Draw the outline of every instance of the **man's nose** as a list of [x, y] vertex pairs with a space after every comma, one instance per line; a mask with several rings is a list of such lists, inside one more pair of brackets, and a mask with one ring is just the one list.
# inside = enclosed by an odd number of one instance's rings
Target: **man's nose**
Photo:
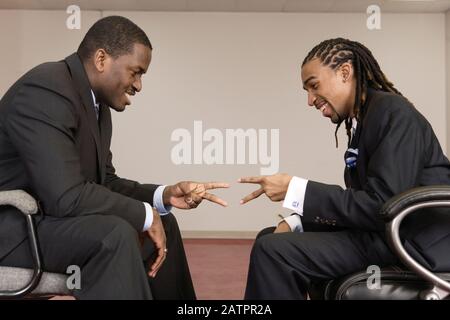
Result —
[[314, 101], [315, 103], [316, 97], [314, 95], [308, 92], [308, 105], [310, 106], [314, 106]]
[[133, 88], [136, 92], [140, 92], [142, 88], [142, 82], [140, 76], [138, 79], [137, 78], [133, 84]]

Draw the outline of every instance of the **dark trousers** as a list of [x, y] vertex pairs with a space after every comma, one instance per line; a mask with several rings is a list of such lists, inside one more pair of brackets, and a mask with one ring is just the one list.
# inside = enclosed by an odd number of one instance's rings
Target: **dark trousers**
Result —
[[[168, 253], [163, 265], [154, 279], [150, 279], [147, 275], [148, 268], [155, 256], [154, 244], [147, 238], [143, 246], [139, 243], [137, 231], [127, 222], [121, 218], [115, 216], [97, 215], [63, 218], [46, 216], [37, 224], [37, 233], [40, 246], [44, 270], [49, 272], [66, 273], [68, 266], [75, 265], [79, 267], [81, 272], [81, 288], [73, 290], [73, 295], [78, 299], [185, 299], [190, 300], [196, 298], [180, 233], [176, 219], [171, 213], [161, 218], [166, 232]], [[18, 267], [32, 267], [31, 254], [27, 239], [0, 261], [0, 265]]]
[[365, 232], [357, 230], [347, 230], [329, 229], [325, 232], [314, 224], [305, 224], [303, 233], [273, 233], [275, 227], [267, 228], [260, 232], [252, 249], [246, 290], [244, 299], [305, 299], [308, 289], [313, 283], [336, 278], [355, 272], [364, 270], [371, 265], [376, 265], [380, 267], [399, 263], [387, 245], [382, 234], [373, 232]]

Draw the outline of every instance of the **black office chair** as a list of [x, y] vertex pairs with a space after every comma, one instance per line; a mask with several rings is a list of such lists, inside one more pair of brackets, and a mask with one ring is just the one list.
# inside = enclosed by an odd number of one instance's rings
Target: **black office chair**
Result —
[[0, 266], [0, 299], [9, 299], [27, 297], [39, 298], [50, 297], [56, 295], [71, 295], [67, 285], [67, 275], [63, 274], [44, 272], [42, 266], [38, 240], [32, 215], [38, 213], [38, 205], [35, 199], [23, 190], [12, 190], [10, 191], [0, 191], [0, 206], [14, 206], [23, 214], [27, 224], [28, 232], [28, 237], [34, 265], [34, 269]]
[[[398, 195], [389, 200], [383, 207], [380, 214], [386, 223], [386, 232], [387, 240], [393, 251], [404, 265], [400, 266], [393, 266], [381, 269], [378, 288], [367, 285], [371, 280], [372, 273], [365, 270], [347, 276], [343, 278], [313, 285], [309, 293], [311, 299], [341, 300], [433, 300], [450, 299], [450, 271], [446, 273], [434, 273], [430, 271], [410, 256], [403, 246], [400, 237], [400, 226], [405, 217], [419, 209], [434, 207], [450, 207], [450, 186], [429, 186], [415, 188]], [[450, 251], [448, 257], [450, 260]]]

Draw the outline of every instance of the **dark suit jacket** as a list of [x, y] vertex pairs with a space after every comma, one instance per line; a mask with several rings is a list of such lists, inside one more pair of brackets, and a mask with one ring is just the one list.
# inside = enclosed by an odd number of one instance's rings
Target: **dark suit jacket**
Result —
[[[42, 64], [22, 76], [7, 92], [0, 101], [0, 190], [24, 189], [37, 198], [45, 214], [62, 218], [95, 214], [119, 216], [129, 222], [136, 230], [141, 231], [144, 224], [145, 210], [142, 200], [152, 204], [154, 191], [158, 185], [146, 185], [120, 178], [115, 174], [110, 147], [112, 130], [110, 109], [106, 106], [100, 105], [100, 120], [96, 119], [90, 85], [82, 63], [77, 54], [73, 54], [62, 61]], [[0, 207], [0, 258], [7, 254], [25, 238], [24, 219], [13, 207]]]
[[[369, 89], [367, 100], [362, 110], [364, 114], [362, 123], [359, 123], [350, 147], [357, 148], [359, 152], [355, 168], [345, 169], [346, 190], [336, 185], [329, 185], [312, 181], [308, 182], [305, 196], [303, 221], [369, 231], [384, 231], [385, 226], [378, 214], [383, 204], [390, 198], [413, 187], [431, 185], [450, 185], [450, 164], [443, 152], [430, 124], [414, 107], [407, 99], [395, 94]], [[450, 271], [450, 260], [447, 255], [450, 250], [450, 214], [440, 214], [440, 210], [428, 210], [426, 215], [418, 215], [407, 221], [402, 232], [410, 249], [420, 254], [434, 269], [445, 268]]]

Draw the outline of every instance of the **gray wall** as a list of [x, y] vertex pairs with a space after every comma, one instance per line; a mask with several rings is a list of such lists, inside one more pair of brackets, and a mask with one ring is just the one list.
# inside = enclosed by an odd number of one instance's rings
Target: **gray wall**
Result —
[[[133, 99], [133, 104], [124, 114], [113, 113], [114, 129], [112, 149], [119, 175], [145, 182], [172, 183], [184, 179], [207, 180], [224, 180], [232, 183], [232, 189], [216, 192], [230, 202], [227, 209], [206, 203], [195, 211], [187, 212], [175, 211], [183, 231], [217, 235], [223, 232], [253, 232], [278, 221], [277, 214], [289, 214], [279, 203], [271, 203], [263, 196], [245, 206], [239, 206], [239, 199], [257, 187], [236, 184], [235, 180], [242, 176], [260, 174], [261, 164], [208, 164], [175, 165], [171, 159], [172, 148], [178, 143], [170, 140], [173, 131], [184, 128], [194, 135], [194, 121], [202, 120], [204, 131], [213, 127], [223, 134], [229, 129], [279, 130], [279, 171], [319, 181], [342, 185], [343, 155], [346, 143], [345, 133], [341, 129], [339, 150], [334, 147], [334, 127], [315, 110], [307, 107], [306, 95], [301, 88], [299, 65], [309, 50], [320, 41], [331, 37], [342, 36], [361, 41], [370, 48], [387, 75], [430, 121], [445, 151], [448, 137], [446, 94], [446, 45], [446, 23], [444, 14], [382, 14], [382, 30], [372, 31], [366, 29], [366, 14], [199, 13], [114, 12], [130, 17], [147, 32], [154, 46], [153, 59], [148, 74], [144, 76], [144, 90]], [[10, 50], [1, 50], [0, 95], [21, 74], [34, 65], [44, 61], [61, 59], [75, 50], [88, 27], [102, 14], [109, 15], [113, 12], [82, 12], [82, 30], [66, 30], [65, 25], [66, 13], [54, 11], [0, 11], [0, 37]]]

